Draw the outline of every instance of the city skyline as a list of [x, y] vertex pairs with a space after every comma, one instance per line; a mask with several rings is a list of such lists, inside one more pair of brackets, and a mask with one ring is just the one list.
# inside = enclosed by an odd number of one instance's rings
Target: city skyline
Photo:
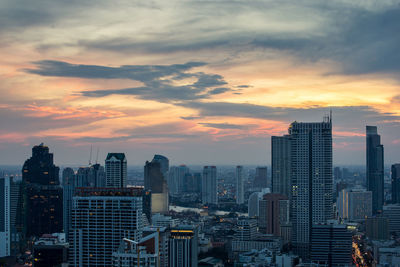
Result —
[[[294, 121], [317, 121], [332, 108], [333, 120], [334, 163], [339, 164], [365, 164], [365, 125], [378, 125], [385, 148], [385, 160], [389, 165], [396, 162], [400, 146], [399, 131], [400, 100], [398, 76], [397, 36], [400, 8], [399, 1], [332, 1], [323, 4], [315, 0], [302, 1], [224, 2], [170, 2], [156, 1], [146, 3], [118, 1], [111, 4], [107, 2], [66, 4], [42, 0], [33, 6], [6, 0], [1, 3], [0, 36], [3, 41], [0, 47], [2, 53], [0, 77], [0, 123], [5, 126], [0, 132], [0, 150], [9, 156], [1, 158], [0, 164], [15, 164], [28, 156], [30, 147], [43, 142], [50, 146], [57, 155], [56, 164], [81, 164], [88, 156], [91, 145], [100, 149], [100, 158], [104, 158], [106, 152], [123, 151], [133, 165], [140, 165], [154, 154], [160, 153], [168, 156], [173, 162], [191, 164], [198, 162], [205, 165], [218, 164], [269, 164], [270, 136], [287, 134], [286, 126]], [[195, 151], [188, 162], [187, 151]]]

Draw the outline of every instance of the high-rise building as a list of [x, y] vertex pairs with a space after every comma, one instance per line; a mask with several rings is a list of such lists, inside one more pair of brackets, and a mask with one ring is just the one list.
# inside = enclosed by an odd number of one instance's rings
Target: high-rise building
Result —
[[370, 217], [366, 218], [365, 223], [366, 235], [369, 239], [374, 240], [388, 240], [389, 238], [389, 221], [387, 217], [377, 216], [373, 216], [375, 217]]
[[243, 171], [243, 167], [241, 166], [237, 166], [236, 169], [235, 177], [236, 179], [236, 203], [239, 204], [243, 204], [244, 202], [244, 190]]
[[271, 192], [269, 188], [263, 188], [261, 192], [255, 192], [250, 195], [248, 201], [248, 216], [249, 218], [258, 217], [259, 215], [259, 202], [263, 197], [266, 194]]
[[70, 221], [71, 217], [70, 217], [72, 205], [72, 199], [74, 194], [75, 186], [75, 174], [72, 168], [65, 168], [63, 171], [62, 177], [63, 197], [63, 225], [64, 231], [66, 234], [67, 240], [68, 238], [69, 229]]
[[16, 255], [21, 252], [21, 248], [23, 244], [23, 237], [24, 221], [22, 215], [23, 208], [22, 185], [22, 181], [14, 181], [14, 177], [10, 177], [10, 218], [11, 240], [11, 255]]
[[203, 170], [202, 189], [202, 203], [205, 204], [218, 204], [217, 187], [217, 170], [215, 166], [204, 166]]
[[366, 126], [366, 166], [367, 186], [367, 190], [372, 192], [372, 200], [373, 214], [381, 213], [384, 200], [384, 148], [381, 142], [380, 136], [377, 132], [377, 126]]
[[321, 266], [351, 266], [352, 262], [352, 233], [348, 231], [346, 225], [330, 224], [316, 224], [318, 225], [313, 225], [311, 233], [311, 240], [310, 257], [312, 262], [317, 264], [321, 264]]
[[169, 204], [168, 199], [168, 187], [167, 183], [166, 176], [168, 172], [168, 160], [166, 157], [159, 155], [155, 155], [151, 162], [147, 161], [144, 167], [144, 189], [151, 192], [152, 213], [158, 212], [159, 213], [168, 212], [168, 208]]
[[185, 178], [189, 178], [186, 176], [191, 173], [190, 172], [189, 168], [185, 165], [181, 165], [179, 166], [175, 166], [171, 167], [168, 178], [168, 185], [170, 189], [170, 193], [174, 195], [177, 195], [185, 192], [187, 188], [187, 183]]
[[198, 227], [190, 225], [180, 225], [180, 226], [172, 228], [170, 232], [169, 243], [169, 267], [179, 267], [183, 266], [188, 267], [198, 267]]
[[282, 136], [271, 136], [271, 151], [272, 181], [272, 192], [285, 195], [290, 198], [291, 192], [291, 138], [287, 135]]
[[168, 253], [169, 249], [168, 246], [170, 231], [165, 227], [147, 227], [143, 228], [143, 237], [146, 238], [146, 236], [153, 235], [155, 232], [158, 236], [159, 242], [159, 249], [158, 247], [159, 255], [159, 266], [157, 267], [168, 267]]
[[260, 232], [267, 234], [272, 234], [276, 236], [281, 236], [281, 226], [285, 226], [289, 224], [289, 201], [287, 196], [280, 194], [271, 193], [273, 194], [265, 194], [259, 202], [259, 217], [258, 222]]
[[71, 214], [71, 222], [69, 236], [70, 249], [69, 252], [69, 262], [70, 266], [78, 267], [99, 266], [103, 267], [112, 265], [112, 253], [117, 250], [123, 238], [138, 240], [142, 237], [142, 201], [143, 189], [130, 187], [128, 188], [77, 188], [73, 200], [73, 204]]
[[256, 170], [255, 177], [253, 183], [253, 188], [264, 188], [268, 187], [268, 171], [267, 167], [263, 166], [265, 167], [257, 167]]
[[11, 210], [10, 203], [10, 177], [0, 178], [0, 257], [6, 257], [11, 255], [11, 237], [10, 214]]
[[365, 220], [366, 217], [372, 217], [372, 192], [366, 190], [361, 188], [355, 188], [351, 190], [345, 189], [339, 192], [339, 196], [337, 202], [337, 206], [338, 212], [339, 217], [343, 219], [347, 219], [350, 221], [356, 221]]
[[389, 231], [391, 232], [395, 232], [397, 235], [400, 234], [400, 204], [390, 204], [392, 205], [387, 205], [383, 206], [383, 216], [389, 219]]
[[335, 167], [334, 170], [334, 180], [337, 181], [342, 179], [343, 178], [342, 173], [342, 171], [340, 167]]
[[62, 232], [63, 228], [63, 212], [62, 189], [59, 185], [59, 168], [53, 164], [53, 154], [49, 152], [49, 148], [41, 144], [32, 148], [32, 157], [25, 161], [22, 171], [23, 189], [23, 193], [25, 200], [23, 214], [26, 237], [34, 236], [39, 237], [43, 234], [50, 233]]
[[396, 164], [393, 164], [391, 168], [391, 174], [392, 182], [391, 180], [392, 188], [392, 203], [400, 203], [400, 163]]
[[75, 186], [78, 187], [105, 187], [106, 185], [106, 174], [104, 168], [104, 167], [99, 164], [94, 164], [96, 165], [92, 165], [85, 167], [80, 167], [77, 172]]
[[107, 157], [105, 161], [106, 179], [106, 186], [109, 187], [114, 187], [119, 188], [126, 187], [127, 183], [127, 161], [124, 153], [108, 153]]
[[252, 240], [256, 238], [258, 234], [257, 231], [257, 220], [254, 219], [240, 218], [237, 221], [236, 229], [235, 231], [234, 238], [237, 240]]
[[311, 228], [313, 224], [317, 224], [324, 223], [333, 217], [332, 188], [332, 127], [331, 118], [327, 116], [323, 122], [310, 123], [294, 122], [289, 126], [289, 131], [291, 142], [291, 179], [292, 191], [291, 195], [292, 237], [292, 242], [295, 252], [304, 258], [309, 258], [309, 248], [310, 244]]

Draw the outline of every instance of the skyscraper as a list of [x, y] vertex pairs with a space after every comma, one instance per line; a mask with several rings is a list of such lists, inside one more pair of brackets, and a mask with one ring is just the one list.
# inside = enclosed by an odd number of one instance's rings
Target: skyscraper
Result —
[[267, 181], [268, 175], [268, 171], [267, 167], [257, 167], [256, 170], [255, 178], [253, 182], [253, 187], [261, 189], [262, 188], [266, 188], [268, 185]]
[[49, 148], [43, 144], [33, 147], [32, 152], [32, 157], [24, 162], [22, 171], [23, 187], [23, 195], [25, 196], [24, 209], [25, 230], [27, 237], [35, 236], [39, 237], [43, 234], [50, 233], [62, 232], [63, 226], [63, 213], [62, 208], [63, 204], [62, 197], [62, 190], [59, 184], [59, 168], [53, 164], [53, 154], [49, 152]]
[[313, 224], [325, 223], [328, 219], [331, 219], [333, 214], [332, 195], [332, 126], [330, 117], [325, 117], [323, 122], [308, 123], [298, 122], [294, 122], [290, 125], [289, 130], [291, 141], [291, 166], [292, 202], [291, 210], [293, 231], [292, 232], [292, 243], [296, 253], [305, 258], [309, 258], [309, 249], [311, 232], [311, 228]]
[[392, 165], [391, 169], [392, 187], [392, 203], [400, 203], [400, 163]]
[[67, 241], [68, 239], [69, 228], [70, 222], [70, 217], [72, 205], [72, 199], [74, 194], [75, 186], [75, 174], [72, 168], [65, 168], [63, 171], [62, 177], [63, 193], [63, 225], [64, 231], [66, 234]]
[[172, 228], [169, 239], [169, 267], [179, 267], [183, 266], [188, 267], [198, 267], [198, 227], [190, 225], [180, 225], [180, 226]]
[[281, 236], [281, 226], [286, 226], [289, 222], [289, 201], [287, 196], [280, 194], [270, 193], [264, 195], [263, 198], [259, 202], [259, 224], [260, 232], [268, 234], [272, 234], [276, 236]]
[[202, 187], [202, 203], [205, 204], [218, 204], [217, 187], [217, 170], [215, 166], [204, 166], [203, 170]]
[[109, 187], [114, 187], [119, 188], [126, 187], [127, 183], [127, 161], [124, 153], [108, 153], [107, 157], [105, 161], [106, 177], [106, 186]]
[[0, 257], [6, 257], [11, 255], [11, 237], [10, 214], [10, 178], [0, 178]]
[[244, 190], [243, 171], [243, 167], [241, 166], [237, 166], [236, 169], [236, 191], [236, 203], [239, 204], [243, 204], [244, 202]]
[[70, 266], [78, 267], [91, 266], [112, 266], [112, 253], [117, 250], [123, 238], [138, 240], [142, 237], [142, 200], [143, 190], [139, 188], [77, 188], [74, 198], [71, 215], [70, 236], [69, 240], [70, 246], [69, 260]]
[[381, 213], [384, 200], [384, 149], [381, 143], [381, 139], [377, 132], [377, 126], [366, 126], [366, 166], [367, 186], [367, 190], [372, 192], [372, 206], [373, 214]]
[[282, 136], [271, 136], [271, 154], [272, 177], [272, 192], [285, 195], [290, 197], [291, 191], [291, 141], [290, 136], [286, 135]]
[[146, 161], [144, 168], [144, 187], [146, 191], [151, 191], [152, 213], [159, 213], [168, 212], [168, 188], [166, 178], [168, 171], [168, 160], [166, 157], [159, 155], [155, 155], [152, 162]]

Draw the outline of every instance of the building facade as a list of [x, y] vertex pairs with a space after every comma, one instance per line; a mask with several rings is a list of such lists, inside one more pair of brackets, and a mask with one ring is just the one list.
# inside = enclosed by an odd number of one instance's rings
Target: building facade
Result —
[[126, 187], [127, 183], [127, 160], [124, 153], [108, 153], [107, 157], [105, 161], [106, 181], [106, 186], [108, 187], [112, 187], [121, 188]]
[[202, 187], [202, 203], [205, 204], [218, 204], [217, 187], [217, 170], [215, 166], [204, 166], [203, 170]]
[[290, 126], [289, 131], [291, 142], [291, 180], [292, 190], [291, 195], [292, 237], [292, 242], [295, 252], [303, 258], [309, 258], [309, 253], [311, 230], [312, 224], [317, 224], [324, 223], [333, 217], [332, 190], [332, 125], [330, 117], [325, 117], [323, 122], [311, 123], [293, 122]]
[[188, 267], [198, 267], [198, 230], [197, 226], [186, 225], [182, 225], [177, 227], [172, 228], [170, 232], [169, 243], [169, 267], [179, 267], [183, 266]]
[[259, 220], [258, 218], [259, 232], [267, 234], [271, 234], [275, 236], [281, 236], [281, 226], [289, 225], [289, 200], [287, 196], [280, 194], [273, 194], [267, 194], [263, 196], [259, 203]]
[[255, 177], [253, 183], [253, 188], [264, 188], [268, 187], [268, 168], [265, 166], [261, 167], [257, 167], [256, 170]]
[[117, 250], [123, 238], [138, 240], [142, 237], [142, 200], [143, 190], [140, 188], [77, 188], [73, 200], [73, 204], [71, 214], [71, 222], [69, 236], [70, 249], [69, 252], [69, 262], [70, 266], [80, 267], [99, 266], [103, 267], [112, 265], [112, 253]]
[[381, 142], [381, 138], [377, 131], [377, 126], [366, 126], [366, 166], [367, 190], [372, 192], [372, 206], [373, 214], [377, 214], [382, 212], [382, 210], [384, 199], [384, 148]]
[[290, 197], [291, 193], [291, 139], [289, 135], [282, 136], [271, 136], [271, 155], [272, 177], [272, 192], [285, 195]]
[[23, 217], [26, 237], [30, 237], [34, 236], [39, 237], [43, 234], [48, 233], [62, 232], [63, 228], [63, 202], [62, 198], [63, 192], [59, 180], [59, 168], [53, 164], [53, 154], [49, 152], [49, 148], [43, 144], [32, 147], [32, 157], [25, 161], [22, 171], [23, 191]]
[[400, 203], [400, 163], [396, 164], [393, 164], [391, 167], [391, 173], [392, 195], [392, 203]]
[[159, 155], [155, 155], [152, 162], [146, 161], [144, 168], [144, 189], [151, 192], [152, 213], [164, 213], [168, 212], [169, 201], [168, 200], [168, 188], [166, 176], [168, 174], [169, 162], [167, 158], [163, 156]]
[[238, 166], [237, 165], [235, 174], [236, 182], [236, 203], [239, 204], [243, 204], [244, 202], [244, 190], [243, 171], [243, 166]]

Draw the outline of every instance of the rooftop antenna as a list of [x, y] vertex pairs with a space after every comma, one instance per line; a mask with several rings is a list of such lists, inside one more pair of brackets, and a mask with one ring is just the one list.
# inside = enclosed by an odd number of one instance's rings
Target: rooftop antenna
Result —
[[89, 166], [91, 166], [92, 152], [92, 146], [91, 144], [90, 151], [90, 155], [89, 162]]
[[96, 159], [96, 164], [98, 164], [99, 148], [97, 148]]

